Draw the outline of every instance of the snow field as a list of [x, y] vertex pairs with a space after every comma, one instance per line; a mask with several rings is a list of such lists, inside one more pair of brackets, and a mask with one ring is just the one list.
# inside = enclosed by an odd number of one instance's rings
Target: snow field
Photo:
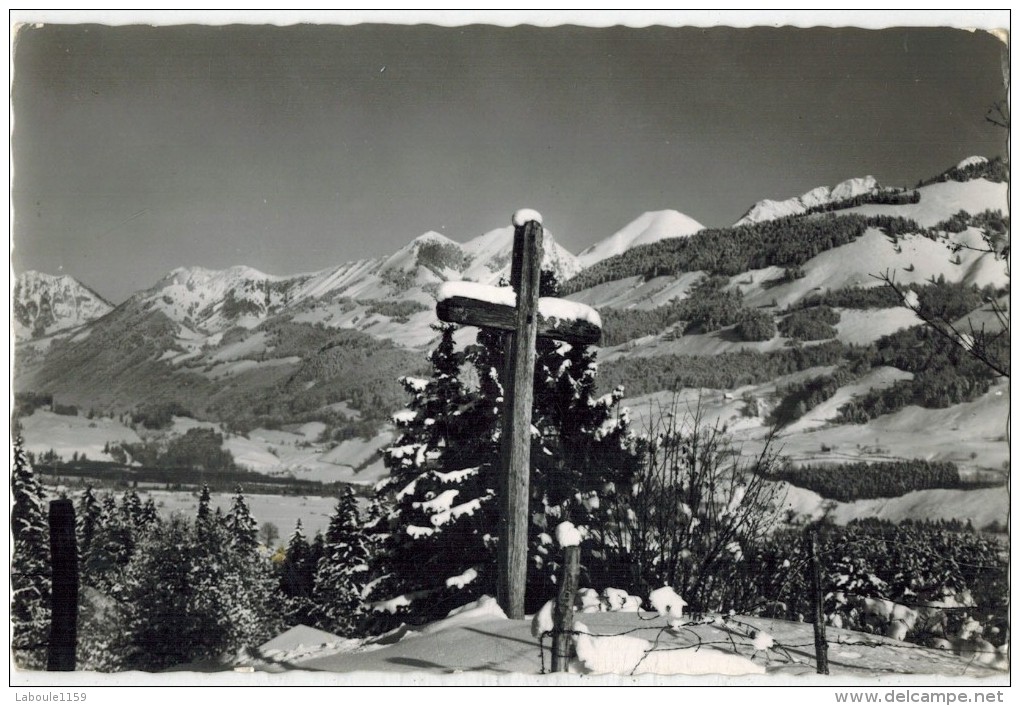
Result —
[[[298, 669], [371, 676], [397, 672], [413, 672], [420, 676], [464, 673], [478, 675], [513, 674], [519, 679], [549, 669], [548, 640], [544, 638], [545, 656], [539, 652], [539, 638], [552, 629], [550, 602], [530, 620], [508, 620], [493, 599], [487, 595], [452, 612], [445, 618], [422, 627], [401, 626], [387, 634], [355, 642], [299, 626], [268, 642], [242, 663], [264, 672]], [[575, 621], [576, 658], [569, 667], [571, 674], [690, 676], [721, 675], [753, 680], [745, 683], [766, 684], [762, 676], [813, 676], [815, 659], [807, 651], [786, 647], [812, 643], [811, 624], [750, 617], [709, 615], [703, 620], [670, 627], [668, 618], [661, 614], [594, 611]], [[979, 636], [968, 636], [959, 651], [931, 649], [875, 635], [864, 635], [830, 625], [829, 632], [832, 674], [873, 679], [882, 674], [939, 674], [943, 676], [989, 676], [1005, 656], [996, 652], [991, 658], [973, 659], [980, 651]], [[591, 588], [582, 592], [590, 598]]]

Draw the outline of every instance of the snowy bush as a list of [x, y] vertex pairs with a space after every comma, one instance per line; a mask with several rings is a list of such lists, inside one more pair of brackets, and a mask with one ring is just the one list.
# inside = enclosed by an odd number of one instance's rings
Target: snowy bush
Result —
[[746, 559], [765, 543], [777, 520], [781, 499], [779, 486], [766, 480], [778, 461], [768, 448], [752, 461], [743, 459], [720, 427], [706, 425], [699, 406], [683, 415], [678, 397], [669, 408], [662, 410], [643, 439], [644, 465], [639, 479], [627, 488], [617, 488], [612, 496], [615, 516], [622, 519], [605, 528], [631, 572], [624, 584], [632, 593], [647, 594], [654, 587], [671, 586], [690, 603], [693, 612], [739, 610], [754, 604], [758, 597], [754, 582], [746, 578], [754, 573], [754, 564]]

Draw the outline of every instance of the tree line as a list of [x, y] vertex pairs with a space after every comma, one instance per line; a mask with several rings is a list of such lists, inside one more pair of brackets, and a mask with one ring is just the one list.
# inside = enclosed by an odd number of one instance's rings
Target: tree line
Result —
[[846, 347], [836, 339], [820, 343], [766, 352], [744, 350], [724, 353], [714, 356], [680, 355], [647, 356], [618, 359], [604, 363], [600, 367], [599, 385], [604, 391], [624, 386], [629, 396], [639, 396], [663, 390], [687, 388], [731, 389], [745, 385], [760, 384], [780, 376], [802, 371], [815, 366], [836, 365], [843, 360]]
[[564, 284], [565, 293], [577, 292], [603, 283], [636, 276], [648, 279], [665, 275], [677, 276], [683, 273], [701, 270], [714, 275], [732, 276], [751, 270], [770, 266], [791, 267], [802, 265], [819, 253], [850, 243], [862, 236], [868, 228], [878, 228], [891, 237], [901, 234], [922, 231], [915, 221], [894, 216], [849, 214], [845, 215], [824, 214], [810, 217], [792, 216], [735, 227], [702, 230], [688, 237], [667, 239], [636, 247], [592, 265]]
[[750, 341], [768, 340], [775, 335], [776, 327], [771, 315], [764, 311], [745, 307], [740, 289], [727, 289], [728, 278], [720, 276], [706, 276], [693, 285], [685, 298], [675, 298], [669, 302], [653, 309], [617, 309], [608, 307], [600, 309], [602, 324], [601, 346], [615, 346], [646, 335], [661, 334], [674, 325], [684, 335], [713, 332], [729, 326], [736, 326], [735, 332], [741, 340]]
[[865, 462], [818, 465], [783, 466], [773, 477], [817, 493], [826, 499], [848, 502], [864, 499], [888, 497], [898, 497], [912, 491], [939, 488], [953, 489], [964, 487], [957, 466], [951, 462], [932, 462], [921, 459], [908, 459], [894, 461], [870, 463]]

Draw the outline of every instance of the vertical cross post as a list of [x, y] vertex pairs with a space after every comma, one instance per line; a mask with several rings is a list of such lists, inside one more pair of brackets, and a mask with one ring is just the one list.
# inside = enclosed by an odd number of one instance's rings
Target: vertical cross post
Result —
[[507, 361], [503, 381], [503, 395], [504, 399], [501, 440], [501, 479], [497, 601], [510, 619], [523, 619], [527, 563], [528, 518], [533, 382], [536, 353], [535, 347], [538, 324], [538, 300], [541, 264], [543, 252], [543, 228], [540, 222], [531, 219], [522, 225], [515, 225], [513, 253], [511, 267], [511, 285], [517, 296], [515, 331], [506, 334]]
[[47, 671], [74, 671], [76, 667], [76, 651], [79, 583], [78, 574], [74, 508], [70, 499], [58, 499], [50, 502], [49, 519], [51, 559], [51, 621], [48, 648]]

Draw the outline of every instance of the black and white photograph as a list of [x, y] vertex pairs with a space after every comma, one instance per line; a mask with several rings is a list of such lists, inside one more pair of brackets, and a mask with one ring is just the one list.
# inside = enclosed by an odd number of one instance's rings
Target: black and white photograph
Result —
[[781, 688], [793, 701], [938, 701], [949, 690], [998, 703], [1010, 681], [1010, 11], [883, 12], [445, 11], [368, 12], [18, 11], [10, 12], [10, 679], [22, 701], [52, 685], [73, 702], [94, 686], [656, 685]]

